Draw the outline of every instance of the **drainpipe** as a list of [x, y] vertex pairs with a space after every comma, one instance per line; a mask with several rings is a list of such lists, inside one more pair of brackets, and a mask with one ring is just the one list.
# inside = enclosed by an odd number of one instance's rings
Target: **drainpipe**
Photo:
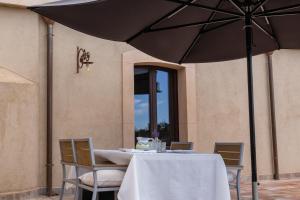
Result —
[[46, 192], [47, 196], [51, 196], [53, 195], [52, 180], [52, 169], [53, 165], [52, 150], [52, 116], [53, 90], [53, 28], [54, 22], [51, 20], [47, 18], [43, 18], [47, 26], [47, 132], [46, 159], [46, 184], [47, 182], [46, 188]]
[[273, 177], [275, 180], [279, 180], [279, 173], [278, 154], [277, 136], [276, 121], [275, 103], [274, 92], [274, 86], [273, 71], [273, 67], [272, 56], [273, 52], [269, 52], [271, 53], [267, 53], [267, 61], [268, 71], [269, 85], [270, 97], [270, 101], [271, 121], [271, 130], [272, 142], [273, 162], [274, 172]]

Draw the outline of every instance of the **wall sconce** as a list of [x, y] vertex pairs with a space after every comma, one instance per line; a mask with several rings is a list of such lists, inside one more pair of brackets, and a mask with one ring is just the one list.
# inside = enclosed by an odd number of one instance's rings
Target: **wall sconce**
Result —
[[93, 64], [95, 62], [91, 62], [90, 60], [90, 56], [91, 56], [90, 52], [89, 52], [82, 48], [77, 47], [77, 73], [79, 73], [79, 70], [83, 68], [84, 64], [87, 69], [89, 72], [89, 65]]

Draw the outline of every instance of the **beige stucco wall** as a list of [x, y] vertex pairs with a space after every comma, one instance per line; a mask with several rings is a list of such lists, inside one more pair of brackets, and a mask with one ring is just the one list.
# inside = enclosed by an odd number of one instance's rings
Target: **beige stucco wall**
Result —
[[[0, 101], [0, 158], [1, 162], [0, 185], [0, 193], [5, 192], [10, 192], [31, 189], [33, 189], [40, 185], [40, 179], [38, 175], [39, 170], [39, 150], [39, 127], [36, 121], [38, 121], [38, 107], [36, 106], [38, 103], [38, 90], [35, 83], [18, 83], [10, 82], [8, 83], [0, 83], [0, 90], [1, 94]], [[32, 157], [36, 159], [29, 159]]]
[[[197, 89], [198, 133], [199, 150], [203, 152], [213, 152], [214, 142], [245, 142], [245, 155], [244, 164], [245, 166], [244, 175], [250, 175], [250, 156], [249, 139], [247, 81], [247, 69], [245, 59], [241, 60], [206, 64], [199, 64], [196, 71]], [[263, 56], [256, 56], [254, 59], [254, 90], [256, 123], [257, 145], [257, 158], [259, 174], [268, 175], [272, 174], [270, 136], [268, 88], [266, 58]]]
[[[6, 68], [16, 77], [5, 83], [1, 83], [1, 99], [0, 103], [1, 107], [1, 120], [2, 120], [0, 137], [1, 145], [0, 158], [1, 162], [0, 185], [0, 193], [15, 191], [21, 191], [36, 188], [41, 186], [44, 180], [44, 166], [45, 166], [43, 150], [43, 123], [44, 116], [40, 111], [43, 104], [40, 93], [45, 88], [41, 88], [44, 78], [42, 62], [44, 58], [40, 56], [41, 51], [39, 51], [40, 19], [33, 13], [24, 10], [0, 7], [0, 21], [1, 27], [0, 36], [1, 40], [0, 51], [0, 64], [5, 70], [1, 71], [2, 77], [0, 83], [7, 75]], [[28, 80], [31, 84], [15, 82], [21, 79]]]
[[[95, 147], [109, 149], [119, 148], [123, 146], [122, 127], [122, 70], [121, 66], [122, 58], [122, 52], [126, 51], [130, 49], [126, 44], [117, 43], [92, 37], [75, 31], [58, 24], [54, 24], [54, 75], [53, 73], [54, 80], [53, 93], [54, 97], [53, 112], [54, 119], [53, 123], [54, 129], [53, 145], [54, 163], [54, 186], [60, 187], [61, 174], [60, 157], [59, 150], [58, 139], [62, 138], [77, 137], [93, 137]], [[91, 61], [95, 62], [90, 67], [90, 71], [86, 71], [84, 67], [78, 75], [76, 72], [76, 62], [77, 46], [84, 48], [91, 53]]]
[[[132, 49], [127, 45], [103, 40], [85, 35], [58, 24], [54, 24], [54, 64], [53, 68], [54, 74], [53, 97], [53, 156], [54, 160], [53, 173], [53, 187], [61, 187], [61, 170], [58, 143], [58, 138], [77, 137], [93, 137], [95, 146], [101, 148], [117, 148], [123, 146], [122, 133], [122, 71], [121, 66], [122, 52]], [[12, 191], [16, 192], [45, 186], [46, 158], [46, 79], [46, 27], [42, 19], [36, 14], [26, 10], [4, 7], [0, 7], [0, 22], [4, 28], [0, 34], [1, 41], [0, 52], [0, 65], [12, 71], [33, 82], [35, 88], [34, 92], [28, 93], [34, 101], [19, 114], [20, 120], [24, 120], [24, 124], [15, 124], [18, 128], [15, 133], [11, 130], [10, 134], [17, 138], [14, 142], [21, 147], [24, 142], [28, 147], [28, 151], [17, 150], [17, 154], [12, 154], [14, 146], [10, 144], [14, 141], [5, 138], [2, 133], [0, 140], [8, 144], [2, 147], [1, 160], [6, 155], [10, 155], [14, 160], [9, 163], [1, 162], [0, 185], [0, 193]], [[83, 69], [78, 75], [76, 71], [76, 62], [77, 46], [88, 49], [92, 55], [91, 59], [94, 63], [88, 72]], [[21, 163], [22, 168], [35, 173], [27, 173], [29, 176], [20, 176], [25, 170], [13, 173], [8, 176], [6, 170], [12, 166], [19, 167], [18, 160], [21, 153], [24, 157]], [[17, 103], [29, 96], [17, 96], [16, 107], [21, 106]], [[19, 183], [12, 186], [7, 183], [7, 179]], [[33, 114], [35, 118], [26, 118], [27, 113]], [[7, 97], [8, 93], [0, 92], [2, 96]], [[2, 124], [2, 128], [8, 128], [8, 124]], [[1, 119], [5, 120], [7, 116], [3, 114]], [[27, 129], [25, 128], [35, 126], [35, 129]], [[6, 106], [7, 102], [4, 101], [0, 103]], [[30, 143], [31, 139], [38, 142]], [[23, 130], [24, 134], [17, 134]]]
[[274, 74], [275, 101], [276, 107], [276, 114], [278, 137], [278, 141], [280, 141], [278, 145], [279, 155], [278, 155], [280, 164], [279, 167], [281, 173], [299, 173], [300, 169], [300, 158], [299, 160], [300, 149], [299, 147], [300, 141], [300, 84], [299, 80], [300, 74], [300, 50], [283, 50], [285, 51], [275, 52], [273, 56]]

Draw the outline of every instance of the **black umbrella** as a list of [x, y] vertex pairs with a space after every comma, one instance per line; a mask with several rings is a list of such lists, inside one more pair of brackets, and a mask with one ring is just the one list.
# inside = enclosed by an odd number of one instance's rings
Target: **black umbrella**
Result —
[[41, 6], [31, 7], [32, 10], [69, 27], [87, 34], [106, 39], [126, 42], [148, 54], [161, 59], [177, 63], [194, 63], [222, 61], [247, 57], [250, 136], [251, 142], [251, 157], [253, 198], [258, 200], [257, 191], [257, 180], [254, 113], [252, 66], [252, 56], [282, 48], [289, 49], [300, 49], [300, 14], [300, 0], [64, 0], [58, 2], [46, 4]]

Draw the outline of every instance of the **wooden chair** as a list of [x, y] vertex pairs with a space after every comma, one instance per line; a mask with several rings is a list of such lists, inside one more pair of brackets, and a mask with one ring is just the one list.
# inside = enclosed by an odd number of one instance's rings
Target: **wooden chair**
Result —
[[71, 166], [76, 167], [76, 159], [74, 153], [74, 144], [72, 139], [61, 139], [59, 141], [61, 156], [61, 161], [63, 173], [63, 178], [61, 191], [60, 196], [60, 200], [64, 199], [63, 198], [64, 193], [65, 189], [65, 184], [68, 183], [75, 185], [76, 189], [75, 190], [75, 199], [77, 198], [77, 194], [78, 188], [77, 179], [71, 179], [67, 178], [66, 170], [66, 166]]
[[[99, 180], [99, 177], [104, 177], [106, 172], [109, 172], [109, 176], [118, 176], [118, 177], [122, 176], [122, 179], [128, 166], [117, 165], [108, 161], [104, 161], [101, 163], [96, 163], [95, 158], [93, 144], [91, 138], [86, 138], [84, 139], [74, 139], [74, 145], [76, 160], [76, 165], [77, 177], [79, 181], [78, 187], [93, 192], [92, 200], [96, 200], [98, 192], [102, 192], [111, 191], [115, 192], [115, 196], [116, 198], [116, 193], [119, 189], [122, 180], [118, 181], [118, 183], [114, 182], [110, 182], [105, 180]], [[91, 172], [79, 177], [78, 174], [78, 168], [84, 168], [90, 170]]]
[[171, 142], [170, 150], [193, 150], [193, 143], [191, 142]]
[[240, 177], [241, 171], [243, 168], [242, 164], [243, 160], [244, 143], [216, 143], [215, 146], [214, 152], [221, 155], [223, 159], [226, 166], [229, 179], [230, 179], [230, 173], [233, 174], [234, 178], [231, 178], [234, 180], [229, 180], [229, 183], [230, 187], [236, 188], [237, 192], [237, 196], [238, 200], [240, 200]]

